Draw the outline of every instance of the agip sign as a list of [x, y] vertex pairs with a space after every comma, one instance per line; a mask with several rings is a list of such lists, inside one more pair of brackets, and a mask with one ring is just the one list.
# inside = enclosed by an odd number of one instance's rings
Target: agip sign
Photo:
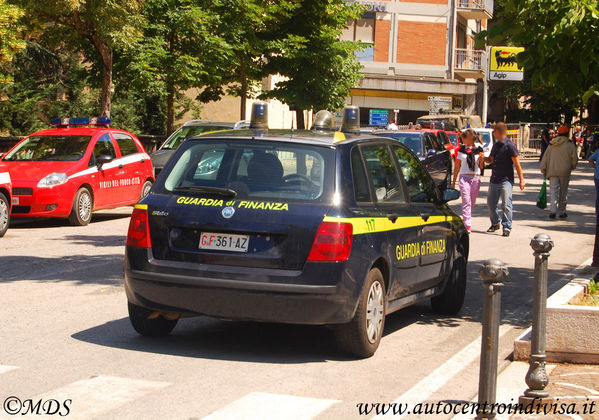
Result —
[[489, 80], [494, 80], [519, 81], [523, 80], [524, 73], [524, 69], [518, 66], [517, 59], [517, 55], [525, 49], [521, 47], [491, 47], [489, 61]]

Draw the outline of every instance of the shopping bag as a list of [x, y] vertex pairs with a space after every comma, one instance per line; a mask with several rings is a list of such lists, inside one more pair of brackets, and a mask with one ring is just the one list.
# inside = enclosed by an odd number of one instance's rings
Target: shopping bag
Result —
[[545, 178], [538, 196], [536, 206], [541, 209], [545, 209], [547, 206], [547, 183]]

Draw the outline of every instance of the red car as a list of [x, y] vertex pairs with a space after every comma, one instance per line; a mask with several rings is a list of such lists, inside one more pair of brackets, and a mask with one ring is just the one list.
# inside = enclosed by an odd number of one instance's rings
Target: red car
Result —
[[110, 118], [73, 118], [69, 119], [55, 119], [51, 122], [56, 128], [39, 131], [25, 138], [1, 158], [12, 178], [13, 192], [11, 216], [16, 217], [68, 217], [72, 225], [86, 225], [90, 222], [92, 211], [133, 205], [142, 197], [148, 194], [154, 180], [152, 163], [142, 144], [133, 134], [109, 127]]
[[451, 145], [453, 145], [455, 152], [453, 155], [454, 159], [454, 165], [457, 160], [457, 152], [463, 143], [462, 144], [461, 138], [461, 134], [460, 132], [452, 131], [447, 131], [445, 132], [450, 141]]
[[12, 187], [11, 178], [5, 166], [0, 164], [0, 237], [4, 236], [8, 228], [9, 223], [10, 219], [11, 197], [12, 193]]

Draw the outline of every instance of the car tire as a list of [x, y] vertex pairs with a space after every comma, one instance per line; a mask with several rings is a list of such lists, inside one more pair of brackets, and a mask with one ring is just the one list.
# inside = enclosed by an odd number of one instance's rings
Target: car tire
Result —
[[431, 298], [431, 304], [434, 311], [444, 315], [455, 315], [460, 311], [463, 305], [465, 296], [467, 278], [466, 263], [464, 257], [460, 256], [456, 259], [455, 259], [444, 289], [441, 294]]
[[134, 304], [128, 301], [128, 312], [130, 321], [134, 329], [140, 334], [146, 336], [158, 337], [168, 335], [173, 330], [179, 319], [169, 320], [161, 316], [153, 319], [149, 319], [150, 316], [154, 311], [148, 309]]
[[140, 198], [141, 199], [145, 198], [148, 195], [153, 184], [153, 182], [149, 180], [147, 180], [143, 185], [141, 189]]
[[386, 312], [386, 295], [384, 279], [380, 270], [376, 268], [372, 268], [366, 277], [365, 282], [354, 317], [349, 323], [340, 325], [336, 329], [336, 337], [339, 348], [347, 353], [360, 358], [367, 358], [372, 356], [376, 351], [380, 343], [384, 328]]
[[10, 206], [9, 199], [2, 193], [0, 193], [0, 237], [3, 237], [7, 231], [10, 220]]
[[86, 188], [82, 186], [77, 192], [75, 196], [71, 213], [69, 216], [69, 220], [72, 225], [79, 226], [83, 226], [88, 225], [91, 220], [93, 208], [93, 199], [90, 191]]

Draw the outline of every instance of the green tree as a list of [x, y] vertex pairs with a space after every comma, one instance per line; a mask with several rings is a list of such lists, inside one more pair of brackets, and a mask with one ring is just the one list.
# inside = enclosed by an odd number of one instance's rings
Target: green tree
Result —
[[143, 90], [164, 93], [166, 101], [167, 123], [167, 133], [171, 133], [174, 128], [176, 101], [181, 92], [191, 88], [199, 88], [210, 84], [215, 85], [221, 83], [222, 67], [229, 59], [228, 50], [222, 38], [215, 34], [219, 18], [194, 0], [146, 0], [143, 9], [144, 20], [143, 39], [129, 51], [126, 68], [122, 70], [128, 72], [132, 84]]
[[226, 62], [216, 70], [222, 77], [207, 85], [199, 96], [202, 103], [218, 99], [225, 94], [240, 97], [241, 101], [240, 110], [240, 118], [244, 119], [246, 115], [246, 99], [255, 96], [259, 82], [269, 74], [265, 70], [265, 64], [268, 57], [273, 55], [286, 53], [286, 48], [289, 44], [288, 39], [291, 35], [282, 35], [279, 29], [282, 22], [288, 21], [296, 9], [302, 6], [302, 2], [298, 0], [217, 0], [204, 2], [204, 6], [212, 15], [220, 17], [216, 30], [222, 40], [219, 53], [226, 57]]
[[342, 30], [347, 26], [347, 22], [359, 18], [363, 12], [363, 6], [356, 3], [352, 4], [344, 0], [318, 0], [312, 1], [304, 0], [300, 7], [296, 8], [292, 16], [281, 24], [278, 29], [280, 38], [285, 38], [280, 51], [272, 51], [265, 66], [266, 73], [283, 75], [286, 79], [277, 83], [274, 89], [263, 94], [263, 98], [277, 98], [298, 111], [298, 128], [303, 128], [303, 110], [321, 109], [336, 110], [342, 107], [350, 93], [350, 89], [357, 85], [361, 77], [360, 71], [361, 67], [354, 54], [360, 47], [359, 43], [339, 40]]
[[[491, 26], [488, 31], [480, 34], [479, 40], [487, 36], [490, 44], [495, 45], [503, 43], [525, 47], [526, 50], [518, 55], [518, 62], [524, 67], [532, 89], [532, 94], [542, 96], [544, 101], [550, 100], [568, 103], [580, 103], [582, 98], [586, 101], [599, 97], [599, 73], [597, 69], [599, 65], [599, 12], [597, 0], [503, 0], [499, 3], [502, 8], [497, 16], [497, 23]], [[596, 120], [599, 116], [599, 107], [595, 107], [592, 117]]]
[[142, 0], [57, 0], [50, 2], [35, 0], [12, 0], [23, 8], [32, 19], [34, 24], [38, 23], [38, 29], [43, 27], [47, 31], [56, 30], [51, 23], [67, 29], [70, 33], [89, 42], [100, 60], [102, 71], [102, 78], [100, 100], [100, 114], [104, 116], [110, 116], [113, 72], [113, 56], [115, 48], [128, 48], [140, 35], [140, 28], [142, 20], [141, 11]]
[[[25, 47], [25, 42], [23, 38], [24, 27], [21, 22], [23, 11], [19, 8], [15, 6], [7, 4], [5, 0], [0, 0], [0, 66], [1, 66], [11, 61], [15, 54]], [[0, 83], [11, 81], [11, 77], [0, 70]]]

